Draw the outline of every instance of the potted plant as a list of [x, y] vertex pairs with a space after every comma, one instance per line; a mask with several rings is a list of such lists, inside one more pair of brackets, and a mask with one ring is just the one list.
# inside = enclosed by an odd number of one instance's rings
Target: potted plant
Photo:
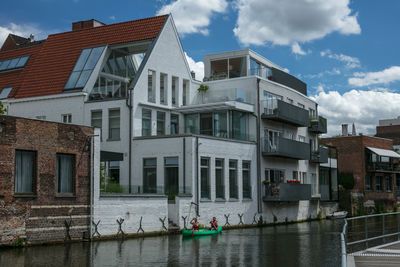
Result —
[[199, 88], [197, 89], [198, 91], [202, 96], [202, 103], [204, 103], [204, 95], [207, 91], [209, 88], [207, 85], [201, 84]]

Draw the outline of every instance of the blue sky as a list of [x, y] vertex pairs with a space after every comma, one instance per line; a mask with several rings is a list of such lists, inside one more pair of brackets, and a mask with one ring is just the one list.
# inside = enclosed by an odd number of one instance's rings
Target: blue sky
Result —
[[33, 32], [38, 40], [51, 33], [71, 30], [71, 22], [93, 18], [108, 24], [151, 16], [164, 13], [172, 13], [178, 29], [184, 49], [187, 53], [191, 67], [197, 72], [201, 72], [203, 56], [206, 54], [245, 48], [250, 48], [284, 68], [307, 83], [309, 95], [319, 103], [320, 113], [328, 118], [328, 134], [333, 135], [339, 132], [341, 123], [355, 123], [358, 131], [367, 134], [373, 134], [379, 119], [396, 117], [400, 115], [400, 66], [398, 48], [400, 37], [398, 33], [400, 1], [394, 0], [379, 1], [365, 0], [352, 1], [346, 0], [237, 0], [233, 1], [221, 0], [199, 0], [111, 1], [57, 0], [22, 0], [18, 1], [5, 1], [0, 11], [0, 44], [9, 32], [27, 36]]

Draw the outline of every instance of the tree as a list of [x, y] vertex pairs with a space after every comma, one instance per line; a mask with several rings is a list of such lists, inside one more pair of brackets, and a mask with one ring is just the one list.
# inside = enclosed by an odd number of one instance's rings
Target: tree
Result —
[[7, 108], [4, 108], [3, 104], [0, 100], [0, 114], [5, 114], [7, 110], [5, 109]]

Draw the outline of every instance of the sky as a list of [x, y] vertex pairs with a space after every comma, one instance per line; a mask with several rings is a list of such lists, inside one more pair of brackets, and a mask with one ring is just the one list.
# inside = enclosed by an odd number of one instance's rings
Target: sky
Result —
[[191, 69], [195, 71], [198, 78], [203, 76], [203, 58], [205, 54], [249, 48], [272, 61], [306, 83], [308, 87], [308, 96], [319, 104], [319, 114], [328, 118], [328, 137], [339, 134], [342, 123], [355, 124], [357, 133], [373, 135], [379, 119], [395, 118], [400, 116], [400, 58], [398, 50], [400, 39], [398, 27], [400, 23], [400, 0], [279, 0], [131, 0], [95, 1], [73, 0], [21, 0], [3, 2], [0, 12], [0, 46], [9, 33], [27, 37], [33, 32], [36, 40], [45, 38], [49, 34], [71, 30], [71, 22], [95, 18], [104, 23], [109, 24], [158, 15], [171, 13], [178, 30], [179, 35]]

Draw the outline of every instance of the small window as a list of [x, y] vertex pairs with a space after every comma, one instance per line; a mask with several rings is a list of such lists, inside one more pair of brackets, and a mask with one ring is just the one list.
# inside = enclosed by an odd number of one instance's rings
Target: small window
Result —
[[[91, 113], [91, 126], [93, 127], [102, 129], [102, 110], [92, 110]], [[101, 132], [103, 131], [100, 131], [100, 139], [101, 137]]]
[[120, 138], [120, 110], [118, 109], [113, 109], [109, 110], [109, 139], [112, 140], [119, 140]]
[[382, 177], [380, 176], [376, 176], [375, 179], [376, 181], [375, 185], [376, 191], [381, 192], [382, 190]]
[[178, 106], [179, 100], [178, 96], [179, 90], [179, 78], [177, 77], [172, 77], [172, 86], [171, 91], [172, 105], [174, 106]]
[[165, 118], [166, 114], [165, 112], [157, 111], [157, 135], [164, 135], [165, 133]]
[[15, 193], [34, 193], [34, 189], [36, 164], [36, 152], [28, 151], [16, 150], [15, 155], [15, 182], [14, 189]]
[[155, 85], [155, 71], [149, 70], [148, 71], [148, 102], [156, 103], [155, 102], [155, 89], [154, 91]]
[[160, 103], [163, 104], [168, 104], [166, 103], [167, 95], [167, 78], [167, 74], [160, 73]]
[[183, 90], [182, 101], [182, 105], [185, 106], [187, 105], [188, 91], [189, 84], [188, 80], [183, 80]]
[[209, 158], [204, 158], [202, 157], [200, 161], [201, 165], [200, 163], [201, 188], [201, 198], [204, 199], [210, 199], [210, 179], [209, 162], [210, 162]]
[[3, 88], [0, 92], [0, 99], [6, 99], [10, 93], [12, 89], [12, 87], [7, 87]]
[[171, 114], [170, 121], [170, 134], [178, 134], [179, 132], [179, 115], [175, 114]]
[[224, 159], [215, 159], [215, 178], [216, 198], [219, 199], [225, 199], [225, 190], [224, 171]]
[[65, 123], [72, 123], [72, 114], [65, 114], [61, 115], [62, 118], [62, 122]]
[[250, 161], [243, 161], [242, 166], [242, 176], [243, 194], [243, 198], [247, 199], [251, 199], [252, 192], [251, 191], [251, 183], [250, 168], [251, 164]]
[[142, 136], [151, 136], [151, 115], [152, 111], [148, 109], [142, 109]]
[[238, 199], [238, 190], [237, 171], [237, 160], [229, 160], [229, 195], [230, 199]]
[[74, 155], [64, 154], [57, 154], [56, 171], [56, 181], [57, 193], [73, 193], [73, 189], [74, 163]]
[[392, 192], [392, 178], [388, 175], [386, 175], [385, 178], [385, 182], [386, 192]]
[[164, 180], [165, 186], [165, 194], [169, 196], [173, 196], [178, 194], [179, 192], [179, 161], [178, 157], [166, 157], [168, 158], [164, 158], [165, 172], [165, 182]]
[[157, 193], [157, 159], [155, 158], [147, 158], [143, 159], [143, 193]]
[[371, 175], [367, 175], [365, 181], [366, 190], [369, 191], [373, 190], [372, 189], [372, 182]]

